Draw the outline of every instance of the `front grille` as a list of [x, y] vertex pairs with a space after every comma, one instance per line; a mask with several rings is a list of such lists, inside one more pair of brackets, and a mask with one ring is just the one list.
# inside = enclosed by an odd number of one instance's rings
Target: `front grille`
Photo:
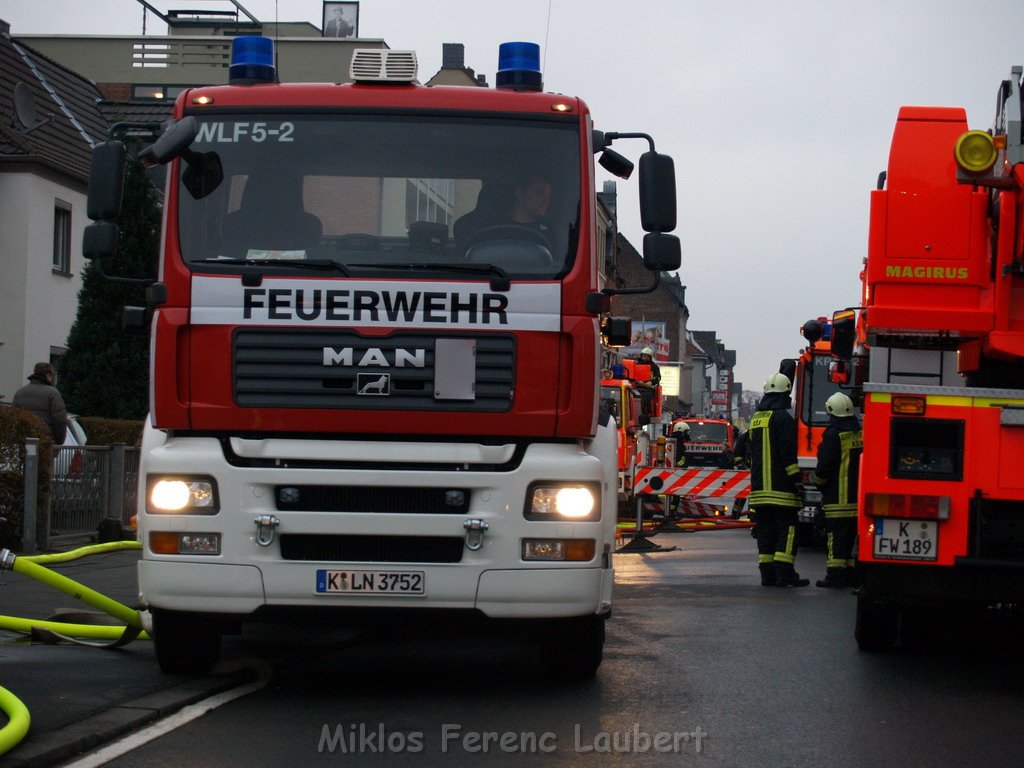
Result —
[[340, 562], [412, 563], [459, 563], [464, 549], [462, 537], [357, 535], [283, 534], [280, 537], [281, 557], [286, 560]]
[[299, 510], [321, 512], [452, 514], [462, 514], [468, 511], [471, 496], [468, 490], [451, 488], [331, 486], [282, 485], [275, 488], [276, 509], [280, 511]]
[[[398, 333], [385, 337], [364, 337], [351, 331], [323, 329], [238, 328], [234, 336], [234, 401], [241, 407], [264, 408], [359, 409], [465, 412], [499, 412], [511, 409], [515, 372], [515, 337], [509, 334], [443, 335], [443, 339], [472, 339], [475, 343], [474, 400], [435, 399], [435, 334]], [[325, 349], [346, 350], [343, 361], [324, 366]], [[389, 377], [385, 386], [383, 374]]]
[[1024, 503], [1019, 502], [984, 499], [977, 499], [972, 502], [971, 535], [970, 550], [974, 557], [985, 559], [1017, 561], [1024, 561]]

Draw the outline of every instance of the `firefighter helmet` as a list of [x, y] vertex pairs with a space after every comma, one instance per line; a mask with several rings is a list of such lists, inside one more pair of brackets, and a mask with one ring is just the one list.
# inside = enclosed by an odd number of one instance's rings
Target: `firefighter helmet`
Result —
[[850, 416], [854, 415], [854, 406], [851, 398], [841, 392], [837, 392], [832, 395], [826, 400], [825, 407], [827, 412], [831, 415], [842, 417]]
[[774, 373], [764, 382], [763, 389], [763, 393], [782, 392], [789, 392], [791, 389], [791, 383], [788, 377], [781, 373]]
[[646, 346], [641, 350], [640, 354], [644, 355], [649, 355], [649, 356], [653, 355], [653, 351], [650, 347]]
[[672, 432], [678, 432], [689, 433], [688, 425], [684, 422], [679, 422], [674, 424], [672, 428]]

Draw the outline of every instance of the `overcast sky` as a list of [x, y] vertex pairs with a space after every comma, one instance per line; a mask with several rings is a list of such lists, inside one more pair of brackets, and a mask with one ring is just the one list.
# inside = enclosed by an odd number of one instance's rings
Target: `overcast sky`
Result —
[[[423, 80], [439, 69], [442, 42], [460, 42], [466, 45], [466, 63], [493, 84], [499, 42], [524, 39], [541, 43], [546, 89], [584, 98], [601, 130], [649, 132], [676, 163], [683, 263], [691, 330], [713, 330], [738, 353], [737, 380], [754, 389], [802, 344], [798, 329], [805, 320], [859, 302], [858, 274], [866, 249], [868, 196], [885, 164], [896, 111], [903, 104], [964, 106], [971, 128], [989, 128], [994, 116], [996, 88], [1014, 64], [1024, 64], [1024, 0], [718, 0], [709, 3], [690, 0], [517, 0], [516, 4], [460, 0], [361, 0], [359, 26], [361, 37], [383, 38], [392, 49], [416, 49]], [[11, 23], [13, 34], [141, 34], [143, 9], [135, 0], [0, 0], [0, 17]], [[322, 3], [317, 0], [244, 0], [243, 5], [261, 20], [320, 22]], [[619, 183], [622, 231], [638, 248], [641, 242], [635, 181]], [[149, 0], [160, 9], [224, 9], [232, 6], [212, 0]], [[635, 158], [643, 148], [639, 143], [618, 142], [616, 148]], [[147, 34], [163, 34], [166, 27], [150, 14]]]

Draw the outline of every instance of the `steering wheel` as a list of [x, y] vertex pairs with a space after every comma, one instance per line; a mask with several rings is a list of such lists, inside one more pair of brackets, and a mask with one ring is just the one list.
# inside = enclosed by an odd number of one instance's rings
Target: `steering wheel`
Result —
[[472, 233], [466, 238], [465, 243], [467, 248], [484, 241], [505, 238], [529, 240], [545, 247], [550, 252], [552, 248], [551, 241], [544, 233], [532, 227], [521, 224], [507, 223], [485, 227]]

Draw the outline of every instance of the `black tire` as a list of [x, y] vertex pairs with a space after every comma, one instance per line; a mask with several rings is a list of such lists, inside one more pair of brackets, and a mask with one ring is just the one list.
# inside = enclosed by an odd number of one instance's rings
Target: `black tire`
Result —
[[211, 671], [220, 656], [222, 631], [214, 616], [153, 609], [153, 639], [157, 660], [162, 671], [169, 674], [202, 675]]
[[866, 652], [879, 653], [890, 650], [894, 645], [898, 636], [898, 612], [890, 606], [881, 605], [862, 596], [858, 596], [855, 632], [855, 636], [859, 649]]
[[602, 662], [606, 617], [594, 615], [553, 621], [544, 629], [540, 648], [542, 668], [547, 675], [565, 680], [585, 680], [593, 678]]

